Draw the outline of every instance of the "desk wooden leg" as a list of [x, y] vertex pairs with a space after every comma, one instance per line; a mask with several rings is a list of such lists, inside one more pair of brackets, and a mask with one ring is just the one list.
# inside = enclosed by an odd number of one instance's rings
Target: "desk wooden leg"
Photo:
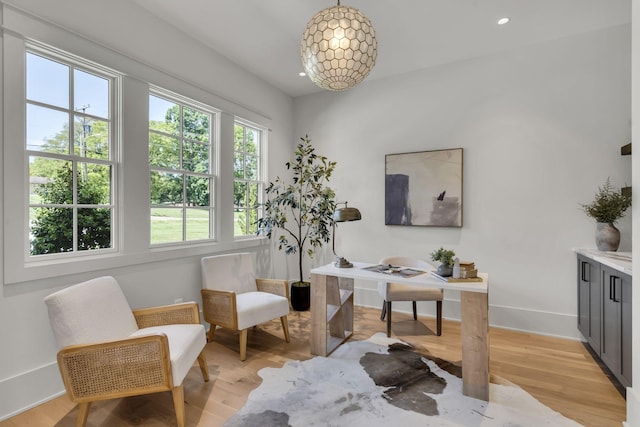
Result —
[[489, 401], [489, 336], [488, 313], [488, 294], [475, 292], [461, 292], [461, 316], [462, 360], [463, 394], [467, 396], [483, 400]]
[[311, 309], [310, 342], [310, 351], [312, 355], [327, 356], [327, 290], [327, 276], [315, 274], [311, 274], [310, 311]]

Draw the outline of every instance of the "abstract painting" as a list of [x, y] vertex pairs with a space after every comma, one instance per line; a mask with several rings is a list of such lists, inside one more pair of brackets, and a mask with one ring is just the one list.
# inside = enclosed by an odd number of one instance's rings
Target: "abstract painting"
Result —
[[462, 192], [463, 148], [437, 150], [395, 154], [385, 155], [385, 225], [462, 227]]

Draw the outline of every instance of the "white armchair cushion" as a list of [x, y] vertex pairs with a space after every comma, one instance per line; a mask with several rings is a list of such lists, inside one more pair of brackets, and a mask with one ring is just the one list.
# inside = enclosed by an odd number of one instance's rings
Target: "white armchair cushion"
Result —
[[247, 292], [257, 291], [253, 255], [252, 253], [234, 253], [209, 257], [205, 257], [202, 262], [203, 280], [203, 287], [207, 289], [220, 290], [234, 290], [238, 295]]
[[242, 330], [289, 314], [289, 303], [287, 298], [266, 292], [255, 291], [236, 295], [238, 315], [237, 314], [238, 326], [238, 330]]
[[44, 300], [48, 308], [51, 325], [58, 348], [63, 348], [72, 345], [114, 340], [126, 338], [139, 329], [130, 307], [116, 280], [112, 277], [106, 276], [87, 281], [64, 289], [47, 296]]
[[140, 329], [133, 333], [130, 337], [135, 337], [159, 333], [164, 333], [168, 339], [173, 382], [175, 384], [181, 384], [188, 371], [206, 344], [206, 340], [204, 326], [200, 324], [172, 324], [170, 325], [157, 326]]

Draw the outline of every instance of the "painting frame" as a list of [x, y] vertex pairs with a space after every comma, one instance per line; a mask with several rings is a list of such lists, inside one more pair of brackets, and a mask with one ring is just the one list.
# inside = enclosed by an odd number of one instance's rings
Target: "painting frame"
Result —
[[460, 228], [463, 224], [463, 148], [444, 149], [390, 154], [385, 155], [385, 225], [421, 226], [430, 227], [451, 227]]

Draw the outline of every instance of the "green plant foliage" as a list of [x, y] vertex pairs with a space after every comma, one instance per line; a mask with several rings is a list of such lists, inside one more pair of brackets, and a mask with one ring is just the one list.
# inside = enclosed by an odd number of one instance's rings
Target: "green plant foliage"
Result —
[[[31, 229], [31, 254], [36, 255], [67, 252], [73, 250], [73, 208], [59, 207], [48, 207], [46, 208], [36, 208], [35, 216]], [[111, 210], [107, 208], [80, 208], [77, 213], [77, 251], [111, 247]], [[70, 167], [66, 165], [57, 171], [53, 180], [36, 189], [37, 195], [41, 197], [44, 203], [64, 205], [72, 203], [71, 191], [73, 179], [73, 173]], [[103, 185], [99, 179], [82, 179], [81, 173], [77, 172], [78, 202], [87, 205], [97, 205], [108, 202], [109, 198], [108, 186]]]
[[593, 201], [588, 204], [580, 204], [587, 215], [595, 219], [597, 222], [613, 224], [624, 215], [625, 211], [631, 206], [631, 197], [623, 194], [619, 191], [615, 190], [612, 186], [608, 177], [603, 187], [599, 187], [597, 192]]
[[452, 250], [447, 250], [441, 247], [439, 249], [431, 253], [431, 259], [434, 261], [438, 261], [451, 267], [454, 265], [455, 252]]
[[310, 139], [305, 135], [297, 146], [294, 159], [286, 163], [286, 167], [294, 173], [290, 183], [278, 177], [274, 181], [269, 183], [266, 189], [267, 199], [263, 206], [264, 216], [258, 219], [258, 235], [262, 234], [270, 238], [278, 228], [283, 231], [278, 237], [278, 248], [288, 254], [298, 254], [299, 278], [303, 282], [302, 263], [304, 253], [312, 258], [316, 250], [330, 241], [335, 207], [335, 193], [330, 187], [326, 186], [336, 166], [336, 162], [330, 161], [325, 157], [317, 155]]

